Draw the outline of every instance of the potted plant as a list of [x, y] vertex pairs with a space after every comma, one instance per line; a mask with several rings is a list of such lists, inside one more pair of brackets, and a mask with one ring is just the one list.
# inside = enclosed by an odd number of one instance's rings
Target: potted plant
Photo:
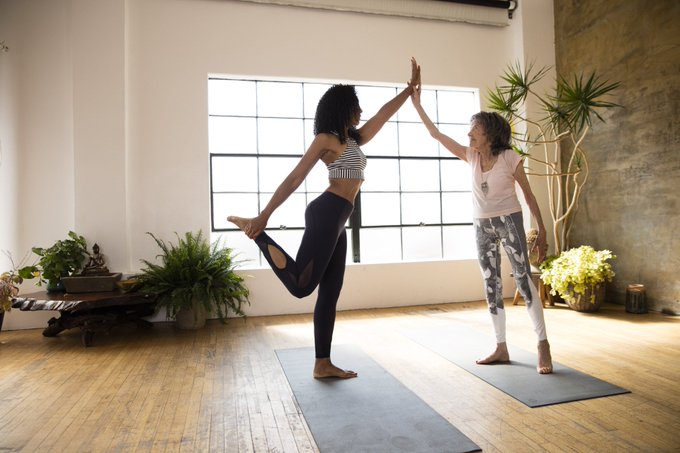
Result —
[[[519, 63], [509, 66], [501, 78], [504, 84], [490, 91], [488, 95], [489, 106], [507, 119], [512, 126], [515, 151], [529, 159], [539, 163], [539, 171], [526, 174], [547, 177], [547, 185], [549, 208], [553, 224], [553, 237], [556, 255], [569, 248], [569, 235], [579, 203], [579, 199], [587, 181], [589, 172], [587, 154], [583, 144], [595, 117], [604, 122], [598, 110], [621, 106], [604, 99], [620, 85], [602, 79], [597, 75], [575, 75], [571, 78], [559, 77], [552, 92], [539, 94], [534, 87], [546, 74], [549, 68], [545, 67], [535, 72], [532, 64], [524, 70]], [[536, 121], [530, 120], [526, 115], [528, 98], [536, 103], [543, 118]], [[531, 155], [528, 151], [537, 146], [542, 152], [542, 159]]]
[[69, 230], [67, 239], [56, 241], [50, 248], [33, 247], [31, 251], [40, 257], [36, 266], [28, 266], [21, 269], [21, 272], [27, 275], [39, 273], [39, 279], [36, 284], [39, 286], [46, 282], [46, 288], [48, 292], [53, 291], [64, 291], [62, 277], [70, 276], [75, 274], [81, 269], [85, 257], [89, 256], [87, 249], [87, 244], [85, 238]]
[[202, 327], [205, 323], [206, 314], [214, 311], [224, 323], [230, 310], [241, 317], [245, 315], [242, 310], [242, 305], [248, 302], [249, 291], [244, 282], [243, 278], [234, 271], [237, 263], [233, 260], [232, 249], [220, 246], [219, 240], [210, 245], [200, 230], [197, 234], [188, 231], [183, 237], [177, 234], [177, 244], [167, 243], [148, 232], [162, 252], [156, 257], [161, 261], [157, 264], [146, 260], [141, 261], [147, 266], [135, 277], [137, 281], [136, 290], [156, 296], [157, 308], [165, 307], [169, 319], [176, 319], [178, 327], [192, 329]]
[[17, 275], [10, 272], [5, 272], [0, 275], [0, 331], [4, 320], [5, 313], [11, 310], [12, 299], [18, 294], [19, 290], [18, 285], [20, 282]]
[[573, 310], [589, 312], [597, 311], [603, 302], [605, 293], [605, 283], [612, 281], [615, 274], [608, 260], [617, 258], [608, 250], [596, 250], [592, 247], [584, 245], [563, 252], [559, 255], [545, 260], [541, 265], [541, 278], [544, 283], [550, 286], [550, 292], [554, 295], [559, 294]]
[[30, 279], [36, 276], [32, 271], [31, 267], [25, 267], [21, 269], [17, 269], [9, 252], [3, 251], [5, 253], [12, 265], [12, 270], [0, 274], [0, 330], [1, 330], [4, 319], [5, 312], [9, 312], [12, 307], [12, 299], [18, 295], [19, 291], [18, 285], [22, 283], [24, 279]]

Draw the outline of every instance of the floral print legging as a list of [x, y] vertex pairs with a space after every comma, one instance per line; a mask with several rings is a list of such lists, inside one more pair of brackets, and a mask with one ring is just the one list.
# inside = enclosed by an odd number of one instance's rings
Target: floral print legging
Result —
[[520, 211], [509, 215], [487, 218], [480, 218], [474, 219], [474, 227], [476, 238], [479, 262], [484, 281], [485, 294], [492, 320], [497, 343], [502, 343], [506, 341], [506, 318], [503, 299], [503, 291], [501, 273], [501, 263], [500, 244], [504, 248], [509, 259], [517, 288], [525, 301], [528, 312], [539, 341], [547, 339], [542, 302], [532, 281], [522, 214]]

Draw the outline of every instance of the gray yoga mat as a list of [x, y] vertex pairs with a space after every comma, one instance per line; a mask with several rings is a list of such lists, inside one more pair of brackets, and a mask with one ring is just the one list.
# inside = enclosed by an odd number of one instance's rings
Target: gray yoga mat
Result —
[[519, 401], [530, 407], [537, 407], [627, 393], [630, 391], [562, 365], [553, 360], [553, 374], [541, 375], [536, 372], [537, 354], [508, 345], [511, 360], [509, 364], [476, 365], [475, 360], [490, 353], [495, 344], [495, 339], [464, 326], [456, 324], [448, 326], [405, 332], [407, 337], [436, 353]]
[[467, 452], [480, 451], [479, 447], [379, 365], [357, 346], [349, 345], [333, 346], [333, 360], [339, 364], [348, 364], [359, 373], [359, 377], [351, 379], [314, 379], [312, 375], [314, 348], [281, 349], [276, 352], [296, 399], [321, 453], [346, 452]]

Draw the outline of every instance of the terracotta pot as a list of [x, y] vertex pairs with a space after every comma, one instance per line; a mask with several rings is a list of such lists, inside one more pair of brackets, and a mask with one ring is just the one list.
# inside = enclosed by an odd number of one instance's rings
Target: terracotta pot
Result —
[[599, 284], [591, 287], [587, 287], [583, 294], [575, 293], [571, 291], [564, 295], [563, 296], [568, 306], [573, 309], [580, 312], [594, 312], [599, 310], [605, 298], [605, 284]]

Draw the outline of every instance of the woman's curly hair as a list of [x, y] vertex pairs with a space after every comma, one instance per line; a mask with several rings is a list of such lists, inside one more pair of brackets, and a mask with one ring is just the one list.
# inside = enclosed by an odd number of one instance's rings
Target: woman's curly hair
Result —
[[511, 149], [511, 127], [507, 120], [502, 116], [495, 112], [490, 112], [480, 111], [472, 116], [471, 121], [480, 125], [483, 129], [485, 134], [491, 145], [491, 150], [493, 155], [498, 155], [506, 149]]
[[345, 143], [347, 139], [345, 133], [345, 129], [349, 126], [348, 135], [359, 143], [360, 137], [359, 133], [355, 127], [351, 125], [353, 115], [360, 109], [358, 97], [354, 86], [350, 85], [337, 84], [328, 89], [321, 98], [317, 106], [314, 123], [314, 134], [327, 133], [332, 133], [338, 136], [341, 143]]

